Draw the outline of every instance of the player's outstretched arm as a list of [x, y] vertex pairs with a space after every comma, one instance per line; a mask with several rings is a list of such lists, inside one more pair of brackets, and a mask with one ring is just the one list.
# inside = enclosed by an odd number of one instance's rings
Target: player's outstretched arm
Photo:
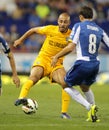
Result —
[[38, 32], [36, 31], [40, 28], [38, 27], [34, 28], [33, 28], [29, 30], [25, 33], [18, 39], [15, 41], [13, 46], [16, 47], [21, 44], [23, 44], [23, 41], [33, 34], [36, 33]]
[[13, 75], [12, 76], [13, 81], [17, 88], [18, 87], [20, 86], [20, 80], [17, 74], [15, 63], [14, 57], [12, 52], [9, 52], [8, 55], [9, 60], [12, 71]]

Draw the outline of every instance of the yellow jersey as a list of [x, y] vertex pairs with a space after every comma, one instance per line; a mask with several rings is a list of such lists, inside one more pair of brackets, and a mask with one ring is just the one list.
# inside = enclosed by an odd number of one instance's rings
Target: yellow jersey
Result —
[[42, 66], [44, 69], [44, 76], [48, 76], [49, 75], [51, 77], [50, 75], [52, 75], [52, 72], [56, 70], [56, 69], [63, 68], [63, 59], [64, 57], [58, 59], [58, 62], [57, 62], [55, 67], [53, 67], [51, 66], [51, 62], [52, 58], [51, 57], [55, 55], [59, 52], [66, 46], [67, 46], [68, 42], [68, 40], [67, 42], [69, 36], [71, 32], [70, 28], [66, 33], [61, 33], [59, 30], [59, 26], [49, 25], [48, 26], [40, 27], [38, 28], [37, 33], [40, 34], [45, 35], [46, 37], [46, 38], [43, 44], [38, 56], [36, 58], [34, 62], [32, 67], [37, 66]]
[[43, 55], [46, 56], [51, 57], [55, 55], [59, 52], [66, 46], [68, 45], [68, 38], [71, 32], [71, 31], [69, 28], [68, 31], [65, 33], [61, 33], [59, 30], [59, 26], [52, 25], [48, 25], [48, 26], [39, 27], [38, 32], [38, 33], [46, 36], [46, 38], [39, 53], [39, 55]]

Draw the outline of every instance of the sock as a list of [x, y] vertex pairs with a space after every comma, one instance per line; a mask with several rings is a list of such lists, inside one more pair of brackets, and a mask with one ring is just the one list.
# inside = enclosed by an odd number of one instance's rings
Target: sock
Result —
[[85, 97], [86, 95], [86, 100], [91, 104], [95, 104], [94, 95], [91, 89], [90, 88], [88, 92], [84, 92]]
[[64, 89], [72, 98], [73, 99], [85, 107], [86, 107], [87, 110], [90, 110], [91, 104], [81, 95], [79, 91], [73, 88], [66, 88]]
[[27, 81], [22, 87], [19, 97], [19, 99], [22, 98], [26, 97], [30, 89], [33, 85], [33, 81], [31, 80], [27, 80]]
[[68, 93], [66, 93], [62, 88], [62, 108], [61, 113], [67, 113], [70, 101], [70, 95], [69, 97]]

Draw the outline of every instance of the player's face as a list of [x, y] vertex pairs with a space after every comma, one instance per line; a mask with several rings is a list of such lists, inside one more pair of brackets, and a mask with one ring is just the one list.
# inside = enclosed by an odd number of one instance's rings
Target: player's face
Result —
[[70, 24], [70, 17], [62, 16], [61, 15], [58, 19], [59, 31], [63, 33], [67, 32], [68, 28]]

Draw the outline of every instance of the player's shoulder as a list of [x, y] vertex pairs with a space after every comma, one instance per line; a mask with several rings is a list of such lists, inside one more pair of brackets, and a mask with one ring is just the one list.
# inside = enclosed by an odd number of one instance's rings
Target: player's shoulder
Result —
[[74, 28], [76, 29], [77, 28], [80, 26], [81, 26], [81, 22], [77, 22], [79, 23], [75, 23], [73, 27]]
[[90, 25], [89, 28], [91, 27], [93, 31], [94, 30], [97, 31], [102, 34], [103, 33], [103, 29], [94, 21], [93, 21], [88, 25]]
[[37, 28], [37, 31], [40, 33], [46, 34], [57, 29], [54, 29], [57, 27], [53, 25], [44, 25], [46, 26], [41, 26]]
[[78, 22], [73, 25], [76, 27], [81, 25], [81, 22]]
[[57, 25], [47, 25], [44, 27], [53, 29], [57, 28]]
[[103, 30], [99, 25], [94, 22], [95, 25], [100, 31], [104, 31]]
[[42, 28], [48, 32], [51, 32], [52, 30], [52, 32], [57, 30], [58, 26], [54, 25], [47, 25]]
[[77, 22], [79, 23], [75, 23], [72, 29], [73, 33], [74, 32], [79, 28], [77, 27], [80, 27], [81, 22]]

